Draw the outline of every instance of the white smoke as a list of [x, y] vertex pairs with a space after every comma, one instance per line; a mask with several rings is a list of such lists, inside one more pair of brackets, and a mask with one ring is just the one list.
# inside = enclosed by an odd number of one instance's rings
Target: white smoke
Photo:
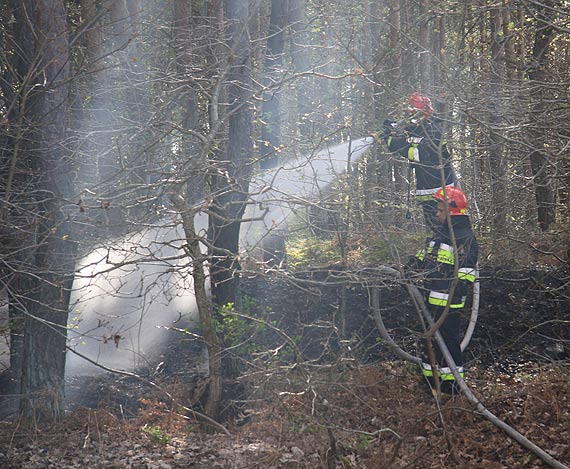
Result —
[[[71, 304], [69, 339], [70, 346], [79, 353], [96, 362], [112, 368], [131, 369], [144, 363], [144, 359], [159, 351], [161, 346], [171, 335], [168, 329], [178, 322], [178, 327], [185, 327], [195, 319], [196, 305], [194, 297], [192, 275], [182, 249], [183, 237], [181, 226], [164, 225], [149, 227], [118, 240], [113, 246], [95, 250], [80, 261], [74, 283]], [[89, 364], [79, 355], [69, 352], [66, 372], [71, 375], [94, 372], [98, 367]], [[200, 213], [196, 219], [198, 229], [206, 229], [207, 217]]]
[[305, 157], [291, 160], [281, 167], [255, 176], [249, 186], [255, 202], [249, 206], [243, 218], [254, 220], [241, 226], [240, 246], [246, 251], [256, 246], [262, 238], [272, 231], [278, 233], [287, 231], [288, 221], [296, 207], [309, 203], [317, 197], [320, 191], [324, 190], [340, 175], [346, 172], [348, 162], [355, 162], [370, 149], [373, 142], [372, 136], [357, 140], [345, 142], [332, 147], [328, 147], [309, 158]]
[[[80, 261], [73, 289], [69, 336], [70, 347], [95, 362], [112, 368], [133, 369], [157, 352], [172, 335], [168, 328], [177, 324], [184, 327], [196, 320], [196, 303], [194, 298], [192, 277], [187, 258], [181, 248], [184, 236], [180, 225], [165, 224], [146, 228], [122, 238], [109, 247], [96, 249]], [[310, 199], [327, 186], [340, 174], [346, 171], [348, 162], [358, 160], [371, 146], [373, 138], [365, 138], [328, 148], [311, 157], [290, 161], [283, 166], [256, 176], [250, 185], [255, 203], [251, 204], [245, 214], [246, 219], [264, 218], [242, 224], [240, 243], [242, 250], [252, 249], [270, 230], [284, 230], [295, 205]], [[99, 369], [76, 354], [68, 352], [67, 375], [94, 374]], [[207, 227], [207, 216], [198, 213], [195, 220], [197, 229], [204, 234]]]

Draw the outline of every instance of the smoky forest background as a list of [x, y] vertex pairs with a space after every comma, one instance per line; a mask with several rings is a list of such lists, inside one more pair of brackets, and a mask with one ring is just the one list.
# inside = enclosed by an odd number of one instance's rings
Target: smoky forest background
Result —
[[[567, 400], [570, 306], [570, 2], [562, 0], [0, 0], [0, 375], [3, 467], [163, 467], [344, 467], [562, 467], [569, 459], [570, 404]], [[467, 358], [472, 390], [501, 418], [537, 442], [542, 451], [517, 446], [465, 402], [454, 407], [423, 395], [412, 366], [397, 357], [377, 329], [380, 317], [400, 348], [417, 355], [422, 323], [402, 280], [386, 274], [414, 254], [429, 232], [413, 196], [414, 176], [406, 160], [389, 153], [377, 135], [386, 119], [398, 120], [405, 97], [416, 91], [431, 97], [460, 181], [469, 199], [469, 211], [480, 246], [480, 290], [474, 302], [480, 316]], [[85, 452], [97, 445], [97, 459], [70, 460], [38, 449], [45, 426], [83, 438], [64, 437]], [[114, 459], [101, 455], [120, 441], [137, 446]], [[181, 433], [192, 431], [207, 446], [183, 447]], [[215, 449], [241, 434], [224, 458]], [[371, 286], [379, 292], [379, 305], [371, 302]], [[216, 452], [218, 465], [202, 462]], [[100, 430], [119, 432], [106, 441]], [[426, 407], [437, 415], [426, 424]]]

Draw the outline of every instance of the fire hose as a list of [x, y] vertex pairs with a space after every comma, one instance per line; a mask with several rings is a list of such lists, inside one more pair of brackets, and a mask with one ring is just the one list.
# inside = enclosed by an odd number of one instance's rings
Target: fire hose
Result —
[[[549, 466], [558, 469], [567, 469], [569, 468], [529, 440], [515, 429], [500, 419], [486, 408], [483, 404], [473, 393], [460, 374], [439, 329], [435, 333], [435, 338], [445, 360], [452, 372], [457, 383], [463, 394], [476, 408], [478, 412], [495, 426], [503, 431], [511, 438], [534, 454]], [[396, 344], [386, 329], [381, 316], [379, 305], [379, 286], [370, 286], [370, 297], [375, 319], [379, 330], [382, 336], [393, 349], [401, 358], [419, 364], [422, 360], [407, 353]], [[424, 302], [423, 296], [417, 287], [407, 282], [406, 287], [418, 311], [424, 318], [430, 327], [434, 326], [434, 321]], [[473, 301], [472, 318], [466, 334], [462, 342], [462, 348], [468, 344], [476, 321], [477, 313], [473, 319], [473, 310], [478, 311], [479, 288], [477, 285], [477, 302]], [[400, 277], [400, 272], [395, 269], [384, 266], [379, 271], [395, 278]]]
[[[477, 280], [473, 285], [473, 292], [471, 309], [469, 322], [463, 338], [461, 342], [461, 351], [464, 351], [468, 346], [471, 340], [477, 323], [480, 301], [480, 284]], [[381, 315], [375, 313], [374, 316], [376, 324], [382, 337], [395, 353], [403, 359], [416, 364], [420, 364], [422, 360], [418, 357], [412, 355], [402, 349], [392, 338], [384, 323]], [[380, 266], [379, 272], [396, 278], [400, 276], [400, 272], [388, 266]], [[376, 294], [371, 294], [370, 297], [371, 306], [375, 312], [380, 310], [379, 297], [376, 287]]]

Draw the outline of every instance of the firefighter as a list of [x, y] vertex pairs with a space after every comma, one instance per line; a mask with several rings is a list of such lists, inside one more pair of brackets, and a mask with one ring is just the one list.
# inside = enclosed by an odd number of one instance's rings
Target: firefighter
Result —
[[[433, 236], [427, 239], [424, 248], [416, 254], [412, 265], [421, 275], [427, 307], [436, 322], [447, 308], [447, 316], [439, 329], [461, 376], [464, 372], [463, 367], [464, 363], [461, 348], [462, 333], [460, 312], [464, 308], [468, 294], [477, 277], [478, 246], [467, 211], [467, 198], [462, 190], [451, 185], [438, 190], [432, 197], [436, 205], [436, 215], [439, 225]], [[422, 373], [434, 390], [434, 378], [439, 377], [441, 392], [449, 394], [455, 392], [455, 379], [439, 348], [435, 346], [435, 357], [437, 370], [433, 370], [426, 350], [422, 365]], [[450, 296], [450, 289], [454, 283], [456, 288]]]
[[451, 162], [451, 156], [444, 139], [442, 141], [442, 130], [434, 115], [434, 109], [428, 96], [416, 92], [406, 98], [403, 110], [405, 116], [403, 120], [399, 122], [388, 120], [383, 121], [384, 129], [381, 135], [390, 152], [396, 153], [408, 159], [415, 174], [416, 183], [415, 194], [416, 200], [422, 207], [426, 223], [432, 230], [437, 229], [436, 204], [433, 198], [434, 193], [444, 185], [450, 185], [459, 186]]

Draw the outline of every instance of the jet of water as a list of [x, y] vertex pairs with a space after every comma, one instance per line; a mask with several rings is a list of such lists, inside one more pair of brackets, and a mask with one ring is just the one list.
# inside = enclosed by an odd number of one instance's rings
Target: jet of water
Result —
[[[80, 261], [73, 288], [69, 332], [70, 347], [91, 360], [111, 368], [134, 369], [159, 352], [165, 343], [172, 338], [171, 326], [190, 327], [197, 320], [192, 278], [188, 260], [181, 248], [184, 237], [181, 227], [170, 221], [132, 233], [113, 243], [112, 247], [98, 248]], [[244, 218], [252, 220], [243, 224], [240, 239], [241, 249], [247, 250], [258, 244], [272, 230], [284, 230], [295, 206], [313, 198], [345, 171], [349, 162], [358, 160], [374, 143], [370, 137], [326, 148], [312, 156], [289, 161], [281, 167], [257, 175], [251, 182], [252, 202], [248, 207]], [[82, 357], [70, 352], [67, 361], [68, 376], [96, 373], [100, 369], [86, 362]], [[204, 235], [208, 227], [206, 214], [196, 214], [195, 224]]]

